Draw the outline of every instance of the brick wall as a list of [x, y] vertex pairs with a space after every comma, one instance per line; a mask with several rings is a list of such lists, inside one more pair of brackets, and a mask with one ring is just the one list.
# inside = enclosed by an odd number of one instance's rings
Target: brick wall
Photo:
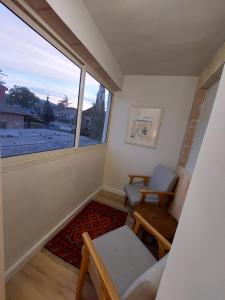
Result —
[[178, 220], [180, 216], [186, 196], [191, 179], [191, 175], [185, 167], [190, 153], [193, 142], [193, 140], [197, 126], [200, 116], [201, 108], [204, 101], [206, 90], [204, 89], [198, 89], [195, 96], [192, 107], [186, 130], [183, 142], [181, 149], [180, 154], [177, 170], [177, 173], [179, 177], [179, 181], [176, 190], [175, 198], [170, 207], [170, 213]]
[[178, 221], [182, 210], [186, 195], [191, 179], [191, 174], [183, 167], [178, 167], [177, 169], [177, 173], [179, 177], [179, 180], [176, 189], [176, 193], [174, 201], [171, 203], [169, 211]]
[[189, 156], [193, 141], [194, 135], [196, 130], [200, 115], [201, 107], [204, 101], [206, 90], [204, 89], [199, 89], [196, 93], [193, 103], [189, 119], [184, 138], [180, 154], [179, 162], [178, 163], [178, 167], [185, 167]]

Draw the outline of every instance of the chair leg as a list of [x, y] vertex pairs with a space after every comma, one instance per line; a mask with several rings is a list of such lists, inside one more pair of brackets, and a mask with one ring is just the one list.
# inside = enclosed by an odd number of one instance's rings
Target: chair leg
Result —
[[87, 249], [85, 245], [84, 248], [81, 264], [79, 276], [76, 291], [76, 300], [80, 300], [81, 298], [83, 288], [84, 284], [85, 276], [87, 272], [89, 260], [89, 254]]
[[124, 207], [126, 207], [128, 202], [128, 198], [127, 195], [125, 196]]

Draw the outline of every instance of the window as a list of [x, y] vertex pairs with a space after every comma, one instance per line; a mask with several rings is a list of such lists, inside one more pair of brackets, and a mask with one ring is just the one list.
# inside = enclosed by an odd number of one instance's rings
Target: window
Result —
[[110, 107], [112, 95], [107, 89], [90, 75], [91, 74], [86, 73], [83, 104], [82, 107], [82, 117], [80, 135], [80, 146], [84, 146], [101, 143], [106, 143], [106, 137], [108, 125]]
[[0, 59], [1, 80], [0, 85], [0, 115], [1, 127], [0, 131], [1, 147], [1, 156], [5, 157], [50, 150], [74, 147], [75, 132], [79, 86], [81, 69], [72, 62], [43, 38], [0, 3], [0, 18], [1, 36]]
[[[90, 75], [81, 76], [82, 69], [68, 58], [6, 7], [0, 3], [0, 38], [1, 42], [0, 53], [0, 135], [1, 157], [6, 157], [74, 147], [78, 144], [79, 137], [81, 147], [99, 143], [105, 143], [106, 138], [111, 97], [111, 93]], [[84, 96], [78, 102], [81, 77], [85, 82]], [[82, 119], [81, 124], [77, 124], [78, 114], [80, 110], [78, 105], [82, 106]], [[76, 139], [76, 126], [80, 126], [80, 136]]]

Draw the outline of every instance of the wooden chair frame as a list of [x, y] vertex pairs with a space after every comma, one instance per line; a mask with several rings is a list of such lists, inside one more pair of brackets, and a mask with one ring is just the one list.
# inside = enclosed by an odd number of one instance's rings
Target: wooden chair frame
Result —
[[[84, 286], [85, 276], [88, 270], [88, 264], [91, 257], [93, 264], [96, 269], [100, 279], [100, 300], [120, 300], [119, 294], [101, 258], [98, 254], [90, 238], [89, 234], [86, 232], [82, 234], [84, 241], [84, 246], [82, 260], [81, 265], [77, 287], [76, 292], [76, 300], [80, 300], [81, 298], [83, 286]], [[134, 212], [135, 224], [133, 230], [135, 234], [137, 234], [141, 226], [148, 232], [156, 238], [159, 248], [159, 257], [161, 257], [167, 253], [170, 250], [171, 246], [170, 242], [163, 237], [160, 233], [139, 214], [136, 212]]]

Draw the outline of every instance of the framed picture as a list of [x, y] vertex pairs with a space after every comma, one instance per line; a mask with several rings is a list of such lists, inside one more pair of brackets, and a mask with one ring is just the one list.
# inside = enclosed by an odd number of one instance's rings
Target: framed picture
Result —
[[139, 107], [131, 107], [131, 111], [130, 116], [127, 136], [126, 143], [142, 146], [144, 147], [155, 148], [158, 134], [161, 121], [162, 117], [163, 111], [162, 109], [149, 108]]

